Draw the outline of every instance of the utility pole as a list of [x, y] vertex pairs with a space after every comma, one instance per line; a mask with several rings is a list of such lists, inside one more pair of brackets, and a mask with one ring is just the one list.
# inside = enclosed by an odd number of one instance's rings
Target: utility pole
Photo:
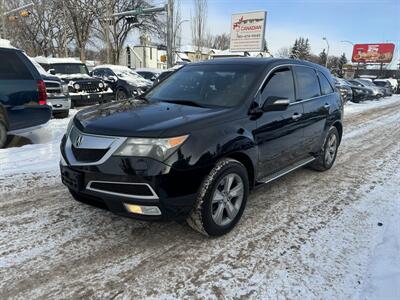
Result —
[[167, 68], [172, 68], [173, 66], [173, 54], [174, 56], [173, 49], [173, 21], [173, 8], [174, 10], [173, 4], [173, 0], [168, 0], [167, 9]]
[[327, 52], [326, 56], [327, 56], [325, 64], [326, 69], [328, 65], [329, 51], [329, 45], [328, 41], [326, 37], [323, 37], [323, 40], [325, 40], [327, 44]]

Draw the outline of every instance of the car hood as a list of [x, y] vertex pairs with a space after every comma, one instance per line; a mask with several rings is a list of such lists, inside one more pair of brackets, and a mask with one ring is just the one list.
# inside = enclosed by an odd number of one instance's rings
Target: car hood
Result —
[[209, 126], [213, 123], [218, 123], [227, 119], [229, 113], [233, 109], [223, 108], [206, 108], [162, 102], [152, 103], [136, 100], [125, 100], [96, 106], [83, 110], [76, 115], [75, 120], [75, 124], [82, 132], [91, 134], [115, 136], [136, 137], [168, 137], [186, 134], [194, 130]]
[[68, 82], [71, 81], [79, 81], [83, 80], [88, 81], [95, 81], [97, 82], [101, 80], [97, 79], [96, 79], [86, 74], [82, 74], [79, 73], [75, 74], [55, 74], [63, 80]]

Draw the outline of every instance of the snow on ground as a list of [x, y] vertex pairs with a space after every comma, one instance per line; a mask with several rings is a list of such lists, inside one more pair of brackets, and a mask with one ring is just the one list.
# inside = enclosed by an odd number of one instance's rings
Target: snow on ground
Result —
[[306, 299], [354, 299], [389, 300], [400, 299], [400, 167], [400, 94], [389, 98], [357, 104], [348, 104], [345, 108], [345, 133], [336, 164], [332, 170], [322, 173], [302, 169], [252, 193], [242, 221], [232, 233], [218, 239], [205, 239], [180, 224], [153, 224], [129, 220], [73, 202], [59, 182], [58, 171], [59, 143], [69, 120], [51, 120], [47, 127], [23, 136], [34, 144], [0, 150], [0, 252], [0, 298], [83, 298], [116, 298], [120, 299], [163, 298], [198, 298]]

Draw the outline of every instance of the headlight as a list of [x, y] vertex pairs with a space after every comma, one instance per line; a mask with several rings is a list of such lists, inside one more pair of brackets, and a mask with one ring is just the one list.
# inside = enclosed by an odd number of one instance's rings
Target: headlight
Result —
[[124, 144], [113, 154], [116, 156], [128, 156], [149, 157], [161, 161], [163, 161], [171, 155], [179, 146], [183, 144], [188, 137], [188, 134], [183, 136], [163, 139], [141, 138], [128, 138]]
[[67, 93], [69, 92], [69, 89], [67, 84], [62, 84], [62, 93], [66, 94]]
[[73, 86], [75, 90], [79, 90], [80, 89], [80, 85], [77, 83], [76, 82]]
[[100, 89], [103, 89], [104, 87], [104, 85], [101, 81], [98, 86], [99, 86]]

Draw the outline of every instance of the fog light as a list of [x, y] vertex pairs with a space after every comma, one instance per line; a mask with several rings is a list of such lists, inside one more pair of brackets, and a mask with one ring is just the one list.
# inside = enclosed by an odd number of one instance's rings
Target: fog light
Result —
[[129, 212], [142, 215], [149, 215], [156, 216], [161, 215], [161, 213], [160, 209], [156, 206], [143, 206], [139, 205], [131, 204], [124, 203], [125, 207]]

